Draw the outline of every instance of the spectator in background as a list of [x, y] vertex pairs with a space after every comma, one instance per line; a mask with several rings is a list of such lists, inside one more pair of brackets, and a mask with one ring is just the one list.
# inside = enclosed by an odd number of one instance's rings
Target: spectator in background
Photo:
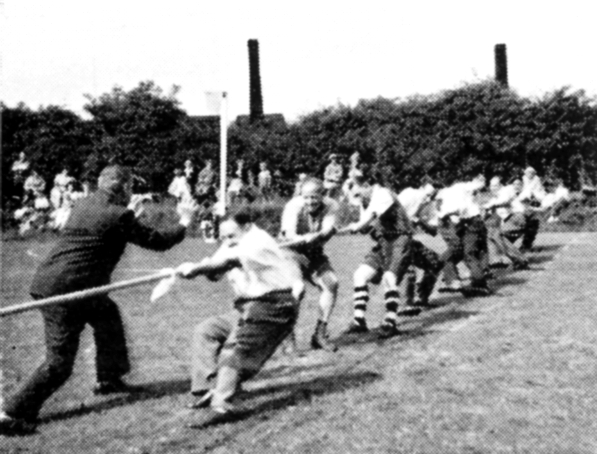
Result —
[[270, 171], [267, 167], [267, 162], [260, 162], [260, 171], [258, 175], [258, 184], [259, 190], [261, 197], [265, 200], [270, 200], [272, 195], [272, 176]]
[[350, 169], [351, 171], [359, 168], [359, 167], [361, 163], [360, 155], [358, 151], [355, 151], [350, 157]]
[[46, 187], [46, 182], [35, 170], [31, 170], [24, 182], [24, 187], [23, 185], [24, 193], [23, 204], [27, 204], [28, 200], [35, 200], [37, 194], [44, 192]]
[[293, 196], [298, 198], [301, 194], [302, 185], [307, 178], [307, 174], [305, 173], [300, 173], [298, 177], [298, 179], [295, 185], [295, 188]]
[[191, 160], [187, 159], [184, 164], [184, 167], [183, 172], [188, 184], [190, 188], [194, 187], [196, 174], [195, 168]]
[[63, 200], [66, 192], [69, 185], [75, 181], [74, 177], [70, 176], [67, 168], [63, 168], [63, 170], [59, 173], [58, 173], [54, 179], [54, 185], [50, 193], [50, 199], [54, 208], [55, 209], [59, 209], [63, 204]]
[[168, 189], [168, 193], [175, 197], [178, 202], [187, 201], [191, 200], [190, 188], [184, 175], [182, 169], [175, 169], [174, 174], [175, 175]]
[[344, 173], [342, 165], [338, 162], [338, 157], [334, 152], [330, 156], [330, 164], [326, 168], [324, 174], [324, 188], [326, 189], [328, 197], [335, 199], [338, 197], [342, 183], [343, 173]]
[[30, 162], [28, 161], [24, 152], [20, 152], [17, 160], [13, 164], [11, 170], [13, 175], [13, 179], [14, 183], [22, 188], [22, 186], [29, 171], [30, 167]]
[[213, 167], [213, 161], [209, 158], [206, 162], [205, 167], [201, 171], [198, 176], [195, 188], [195, 195], [198, 202], [202, 204], [215, 196], [216, 173]]
[[227, 189], [228, 200], [228, 204], [231, 205], [239, 201], [241, 195], [244, 188], [242, 177], [242, 166], [238, 166], [234, 177], [231, 179]]

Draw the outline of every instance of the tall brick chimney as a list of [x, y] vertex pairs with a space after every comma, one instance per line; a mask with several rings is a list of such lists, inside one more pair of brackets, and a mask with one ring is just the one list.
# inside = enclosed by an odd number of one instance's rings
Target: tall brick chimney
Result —
[[494, 48], [495, 64], [495, 79], [498, 83], [504, 87], [508, 88], [508, 72], [507, 63], [506, 44], [496, 44]]
[[250, 121], [253, 122], [264, 118], [264, 114], [260, 74], [259, 61], [259, 45], [257, 40], [253, 39], [248, 41], [250, 80]]

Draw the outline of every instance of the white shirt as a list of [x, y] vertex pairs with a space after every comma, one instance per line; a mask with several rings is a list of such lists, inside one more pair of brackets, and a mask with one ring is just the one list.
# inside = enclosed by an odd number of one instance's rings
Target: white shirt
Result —
[[305, 200], [301, 195], [290, 200], [286, 205], [283, 212], [281, 224], [281, 231], [284, 237], [288, 239], [293, 239], [301, 235], [308, 233], [316, 233], [323, 230], [331, 229], [336, 224], [336, 215], [338, 208], [338, 203], [327, 197], [323, 199], [323, 208], [318, 212], [316, 216], [312, 216], [304, 212], [305, 204]]
[[222, 245], [214, 254], [213, 259], [218, 260], [236, 259], [241, 263], [241, 267], [234, 268], [226, 273], [236, 297], [249, 298], [257, 298], [273, 291], [286, 290], [291, 290], [302, 284], [302, 276], [299, 266], [289, 253], [281, 248], [273, 237], [263, 230], [253, 225], [235, 246]]
[[406, 188], [398, 194], [398, 199], [401, 204], [405, 209], [409, 218], [412, 220], [415, 218], [422, 205], [429, 201], [429, 196], [430, 192], [424, 188]]
[[541, 203], [541, 209], [548, 209], [552, 207], [560, 201], [565, 200], [570, 200], [570, 191], [566, 188], [561, 185], [556, 188], [555, 193], [548, 193], [544, 198]]
[[261, 188], [269, 188], [271, 185], [272, 179], [271, 172], [268, 170], [263, 170], [259, 173], [258, 177], [258, 181], [260, 189]]
[[179, 199], [190, 197], [190, 188], [188, 184], [185, 176], [176, 176], [172, 181], [168, 189], [168, 193]]
[[501, 219], [505, 219], [513, 212], [515, 207], [517, 212], [525, 211], [522, 205], [517, 199], [516, 191], [513, 185], [508, 185], [506, 186], [501, 186], [487, 205], [488, 207], [497, 206], [496, 213]]
[[394, 194], [392, 191], [379, 185], [375, 184], [372, 189], [371, 199], [366, 209], [361, 204], [361, 215], [362, 217], [369, 213], [375, 215], [375, 217], [379, 217], [385, 213], [396, 201]]
[[462, 219], [472, 218], [481, 214], [481, 210], [479, 205], [475, 199], [475, 193], [480, 187], [476, 181], [469, 182], [457, 183], [450, 187], [439, 192], [437, 198], [441, 200], [441, 206], [436, 217], [440, 219], [450, 214], [452, 222], [457, 223]]
[[538, 175], [531, 178], [523, 177], [523, 188], [519, 197], [522, 200], [529, 199], [533, 196], [537, 201], [542, 202], [546, 195], [546, 192], [544, 188]]

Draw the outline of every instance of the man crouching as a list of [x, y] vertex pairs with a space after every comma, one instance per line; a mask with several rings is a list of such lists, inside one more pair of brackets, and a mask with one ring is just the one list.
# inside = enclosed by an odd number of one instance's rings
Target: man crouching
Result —
[[304, 290], [299, 266], [277, 243], [273, 237], [253, 224], [250, 213], [244, 208], [235, 213], [225, 216], [220, 225], [221, 246], [212, 257], [206, 258], [197, 264], [187, 263], [180, 265], [177, 271], [182, 276], [190, 279], [202, 274], [212, 280], [217, 280], [226, 273], [236, 296], [235, 310], [223, 315], [212, 317], [196, 326], [193, 339], [192, 354], [192, 384], [191, 393], [197, 398], [189, 407], [194, 408], [209, 407], [209, 412], [200, 420], [188, 426], [194, 428], [200, 428], [233, 420], [239, 416], [232, 402], [242, 382], [254, 376], [275, 351], [280, 344], [291, 332], [298, 316], [298, 299], [294, 296]]

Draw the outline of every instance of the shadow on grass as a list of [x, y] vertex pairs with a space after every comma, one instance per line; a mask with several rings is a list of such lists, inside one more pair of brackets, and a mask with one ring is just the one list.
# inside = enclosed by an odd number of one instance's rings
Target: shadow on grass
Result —
[[128, 394], [111, 398], [97, 403], [67, 410], [62, 412], [51, 414], [40, 419], [41, 424], [53, 421], [60, 421], [93, 413], [97, 413], [114, 408], [132, 404], [137, 402], [175, 395], [188, 393], [190, 389], [190, 380], [173, 380], [154, 382], [133, 387], [138, 389]]
[[[243, 397], [242, 409], [234, 422], [230, 424], [230, 428], [224, 432], [218, 430], [216, 426], [208, 429], [218, 435], [201, 448], [203, 453], [228, 445], [239, 434], [247, 431], [272, 418], [280, 411], [297, 405], [310, 404], [316, 396], [330, 395], [361, 387], [383, 379], [383, 375], [375, 372], [367, 371], [358, 372], [338, 374], [334, 373], [306, 380], [270, 386], [246, 393]], [[186, 443], [186, 441], [174, 440], [165, 447], [173, 452], [178, 445]], [[296, 429], [300, 422], [295, 421], [292, 427]]]
[[[475, 315], [479, 312], [462, 310], [457, 305], [465, 305], [470, 302], [477, 299], [477, 297], [467, 298], [458, 293], [441, 294], [432, 299], [430, 309], [419, 316], [401, 320], [399, 327], [401, 335], [394, 337], [396, 339], [407, 340], [428, 335], [434, 332], [431, 328], [436, 325], [467, 318]], [[533, 274], [523, 275], [519, 274], [511, 268], [501, 270], [495, 270], [493, 279], [490, 286], [494, 291], [493, 297], [506, 296], [499, 291], [504, 287], [520, 286], [524, 284], [531, 278]], [[373, 329], [366, 333], [356, 335], [345, 333], [333, 340], [340, 346], [374, 343], [381, 344], [385, 340], [380, 338], [378, 329]], [[535, 252], [528, 254], [529, 263], [536, 264], [552, 261], [557, 252], [562, 248], [563, 244], [539, 246], [537, 249], [541, 252]], [[542, 268], [533, 267], [527, 271], [531, 273], [542, 270]]]

